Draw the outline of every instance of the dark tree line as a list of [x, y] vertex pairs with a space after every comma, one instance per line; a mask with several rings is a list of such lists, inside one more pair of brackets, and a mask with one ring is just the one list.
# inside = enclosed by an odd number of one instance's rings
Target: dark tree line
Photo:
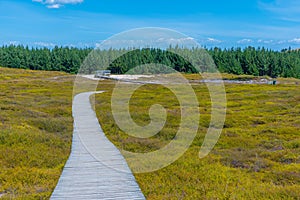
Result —
[[219, 71], [228, 73], [239, 74], [245, 74], [258, 76], [262, 76], [266, 75], [272, 77], [291, 77], [300, 78], [300, 51], [298, 50], [284, 49], [279, 52], [268, 49], [262, 48], [247, 47], [246, 49], [236, 48], [226, 49], [222, 50], [218, 48], [210, 49], [209, 52], [218, 67]]
[[87, 56], [92, 49], [83, 49], [64, 47], [56, 47], [52, 49], [44, 48], [32, 48], [21, 46], [23, 45], [16, 46], [10, 45], [12, 46], [4, 46], [0, 48], [0, 66], [12, 68], [16, 68], [36, 70], [59, 71], [63, 71], [69, 73], [77, 73], [77, 72], [86, 56]]
[[[205, 72], [213, 71], [211, 67], [213, 60], [220, 72], [238, 74], [245, 74], [259, 76], [267, 75], [273, 77], [291, 77], [300, 78], [300, 51], [297, 50], [285, 49], [281, 51], [275, 51], [270, 49], [249, 47], [243, 49], [239, 48], [223, 49], [217, 48], [207, 49], [208, 54], [202, 49], [198, 48], [190, 49], [183, 49], [176, 47], [165, 50], [153, 49], [137, 49], [132, 51], [128, 51], [124, 49], [118, 50], [113, 49], [95, 51], [91, 54], [92, 48], [87, 48], [83, 49], [64, 47], [56, 47], [52, 49], [44, 48], [32, 48], [21, 46], [11, 46], [0, 47], [0, 66], [25, 69], [40, 70], [63, 71], [69, 73], [77, 73], [83, 62], [84, 64], [82, 70], [83, 73], [91, 73], [100, 68], [104, 69], [102, 63], [107, 63], [107, 68], [111, 69], [113, 73], [117, 73], [121, 74], [126, 72], [136, 66], [151, 63], [158, 63], [169, 66], [178, 71], [188, 73], [194, 73], [198, 71]], [[145, 68], [145, 72], [153, 73], [150, 69]], [[192, 64], [183, 58], [189, 58], [188, 61], [193, 60]], [[84, 61], [87, 56], [90, 58]], [[176, 55], [178, 52], [181, 56]], [[196, 65], [196, 68], [192, 67]]]
[[[153, 74], [162, 73], [167, 73], [173, 71], [167, 69], [169, 68], [173, 69], [179, 72], [190, 73], [196, 73], [199, 71], [190, 62], [180, 55], [173, 52], [159, 49], [153, 49], [147, 48], [149, 49], [138, 49], [130, 51], [124, 54], [116, 59], [110, 64], [108, 69], [115, 74], [123, 74], [133, 69], [132, 73], [143, 73], [141, 74], [149, 73]], [[155, 64], [157, 65], [150, 65]]]

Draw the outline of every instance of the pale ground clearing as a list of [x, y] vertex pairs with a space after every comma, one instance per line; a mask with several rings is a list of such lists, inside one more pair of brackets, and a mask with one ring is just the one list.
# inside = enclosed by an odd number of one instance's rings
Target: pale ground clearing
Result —
[[[155, 76], [149, 75], [110, 75], [109, 78], [121, 80], [137, 80], [141, 78], [151, 78]], [[95, 75], [82, 75], [82, 77], [87, 78], [93, 80], [101, 80], [101, 78], [95, 78]]]

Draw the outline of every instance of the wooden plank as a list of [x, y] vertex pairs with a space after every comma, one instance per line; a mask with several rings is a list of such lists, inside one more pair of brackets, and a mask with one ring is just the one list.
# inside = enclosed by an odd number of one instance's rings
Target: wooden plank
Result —
[[52, 200], [81, 199], [145, 199], [135, 179], [124, 158], [116, 147], [106, 138], [98, 121], [95, 113], [90, 104], [89, 98], [94, 92], [80, 93], [74, 97], [73, 106], [74, 127], [72, 149], [71, 154], [65, 166], [58, 183], [51, 197]]

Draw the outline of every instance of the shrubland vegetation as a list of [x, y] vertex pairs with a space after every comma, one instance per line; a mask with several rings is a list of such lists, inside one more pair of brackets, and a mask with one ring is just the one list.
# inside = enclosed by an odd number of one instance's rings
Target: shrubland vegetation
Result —
[[[284, 49], [281, 51], [275, 51], [270, 49], [260, 48], [248, 47], [243, 49], [239, 48], [223, 49], [218, 48], [206, 49], [208, 53], [213, 59], [219, 71], [223, 73], [241, 74], [258, 76], [283, 77], [289, 77], [300, 78], [300, 51], [288, 49]], [[77, 73], [83, 61], [92, 50], [91, 48], [81, 49], [65, 47], [55, 47], [52, 49], [45, 48], [41, 49], [10, 45], [12, 46], [4, 46], [0, 48], [0, 66], [37, 70], [63, 71], [69, 73]], [[95, 54], [98, 57], [90, 64], [88, 68], [84, 68], [82, 72], [87, 73], [91, 73], [104, 66], [97, 66], [101, 61], [111, 63], [109, 67], [114, 73], [126, 73], [133, 65], [139, 65], [151, 62], [165, 64], [181, 72], [192, 73], [196, 71], [183, 59], [178, 56], [171, 55], [170, 52], [175, 52], [179, 51], [184, 55], [203, 55], [203, 49], [193, 48], [195, 49], [184, 49], [177, 47], [171, 47], [166, 51], [155, 49], [137, 49], [129, 53], [113, 62], [112, 61], [124, 52], [128, 52], [124, 49], [116, 50], [117, 49], [101, 50], [97, 50]], [[196, 63], [202, 72], [208, 72], [210, 71], [205, 62], [208, 58], [204, 58], [200, 63]]]
[[[205, 159], [199, 159], [198, 154], [210, 121], [210, 97], [205, 84], [192, 84], [198, 97], [201, 116], [198, 133], [192, 145], [182, 157], [169, 166], [155, 172], [142, 174], [134, 174], [147, 199], [288, 199], [299, 199], [300, 193], [300, 114], [300, 96], [299, 79], [280, 79], [281, 84], [276, 86], [266, 85], [226, 84], [226, 89], [228, 104], [226, 121], [220, 139], [212, 152]], [[119, 148], [134, 152], [147, 152], [159, 149], [166, 145], [175, 137], [180, 121], [180, 107], [175, 95], [165, 87], [157, 85], [143, 85], [133, 95], [130, 101], [131, 116], [138, 125], [147, 125], [150, 121], [148, 113], [151, 105], [159, 103], [167, 109], [168, 113], [167, 122], [162, 130], [157, 135], [147, 139], [140, 139], [129, 136], [117, 127], [111, 112], [111, 104], [110, 100], [114, 83], [109, 81], [99, 83], [98, 89], [106, 91], [105, 93], [96, 95], [96, 109], [98, 118], [107, 137]], [[198, 75], [185, 75], [189, 79], [199, 79]], [[235, 79], [240, 76], [224, 75], [229, 79]]]
[[16, 69], [0, 68], [0, 199], [48, 199], [56, 185], [61, 172], [70, 152], [72, 131], [73, 126], [72, 121], [71, 109], [73, 78], [65, 73], [59, 72], [47, 72]]
[[[227, 117], [221, 137], [213, 151], [205, 159], [199, 159], [198, 154], [210, 121], [210, 98], [205, 84], [193, 82], [193, 87], [198, 97], [201, 116], [198, 133], [193, 143], [186, 153], [172, 165], [155, 172], [144, 174], [134, 174], [147, 199], [299, 199], [300, 193], [300, 117], [300, 94], [299, 79], [289, 79], [279, 78], [280, 85], [256, 85], [226, 84], [228, 104]], [[57, 182], [65, 162], [70, 152], [72, 131], [71, 103], [74, 77], [62, 72], [49, 72], [0, 68], [0, 197], [4, 199], [40, 199], [49, 198]], [[159, 149], [168, 143], [175, 137], [180, 121], [180, 108], [175, 96], [167, 88], [157, 85], [144, 85], [134, 93], [130, 102], [131, 115], [137, 124], [144, 125], [149, 123], [148, 110], [152, 104], [161, 104], [169, 111], [166, 125], [157, 135], [148, 139], [140, 139], [131, 137], [122, 132], [115, 123], [111, 111], [111, 94], [115, 83], [111, 81], [103, 81], [97, 88], [106, 92], [96, 95], [96, 111], [103, 129], [110, 140], [118, 147], [135, 152], [146, 152]], [[300, 52], [291, 50], [275, 51], [249, 47], [245, 49], [212, 49], [208, 51], [216, 63], [220, 71], [242, 75], [225, 74], [224, 79], [246, 80], [254, 78], [253, 75], [292, 77], [299, 78]], [[83, 49], [55, 47], [54, 49], [31, 49], [20, 46], [8, 46], [0, 48], [0, 64], [12, 68], [17, 68], [64, 71], [70, 73], [77, 73], [81, 63], [92, 49]], [[117, 73], [126, 73], [133, 65], [159, 61], [164, 64], [177, 63], [173, 67], [184, 66], [176, 70], [191, 73], [184, 76], [191, 81], [200, 79], [191, 65], [179, 57], [170, 56], [166, 51], [141, 49], [136, 51], [129, 57], [123, 56], [111, 63], [110, 69]], [[109, 50], [100, 52], [107, 58], [111, 57], [123, 50]], [[197, 50], [180, 49], [186, 53]], [[86, 72], [90, 73], [97, 69], [89, 68]], [[157, 58], [150, 55], [158, 53]]]

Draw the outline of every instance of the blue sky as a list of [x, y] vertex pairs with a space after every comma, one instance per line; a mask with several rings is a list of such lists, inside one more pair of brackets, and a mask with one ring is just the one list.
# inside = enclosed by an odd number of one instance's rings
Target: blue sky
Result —
[[201, 44], [209, 47], [216, 46], [222, 47], [243, 46], [264, 46], [269, 48], [278, 49], [290, 47], [295, 48], [300, 48], [300, 1], [296, 0], [245, 0], [241, 1], [233, 0], [220, 1], [194, 0], [91, 0], [0, 0], [0, 45], [13, 44], [22, 44], [32, 46], [44, 46], [51, 47], [55, 45], [86, 46], [93, 46], [98, 43], [117, 33], [130, 29], [144, 27], [160, 27], [174, 29], [196, 39]]

